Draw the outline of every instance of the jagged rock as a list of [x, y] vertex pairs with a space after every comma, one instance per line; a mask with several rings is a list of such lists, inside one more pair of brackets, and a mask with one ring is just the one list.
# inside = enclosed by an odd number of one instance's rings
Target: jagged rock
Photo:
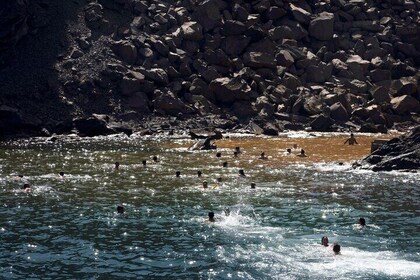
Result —
[[251, 89], [247, 83], [243, 79], [239, 78], [217, 78], [210, 83], [209, 87], [209, 91], [213, 93], [217, 102], [224, 104], [231, 104], [235, 101], [241, 99], [250, 99], [250, 93]]
[[120, 89], [122, 95], [128, 96], [132, 94], [133, 93], [141, 91], [145, 88], [142, 87], [145, 85], [145, 79], [144, 75], [138, 72], [130, 71], [132, 72], [130, 72], [124, 76], [119, 85]]
[[276, 64], [273, 56], [268, 53], [262, 52], [246, 52], [243, 57], [243, 61], [245, 65], [246, 66], [258, 68], [275, 68]]
[[190, 114], [194, 113], [194, 109], [188, 106], [184, 103], [170, 91], [163, 92], [159, 90], [156, 90], [155, 93], [156, 98], [153, 101], [153, 105], [156, 111], [165, 114], [173, 116], [178, 116], [178, 114]]
[[194, 151], [195, 150], [208, 150], [217, 149], [217, 146], [213, 144], [213, 142], [214, 140], [210, 138], [204, 138], [206, 139], [201, 139], [188, 148], [188, 150]]
[[374, 171], [408, 170], [420, 170], [420, 126], [416, 126], [409, 133], [398, 138], [394, 138], [390, 140], [368, 156], [360, 161], [352, 165], [356, 168], [370, 169]]
[[286, 50], [280, 50], [276, 57], [275, 56], [278, 65], [286, 67], [290, 67], [294, 62], [294, 59], [290, 53]]
[[318, 131], [329, 131], [334, 122], [334, 120], [329, 117], [324, 115], [325, 114], [321, 114], [317, 116], [313, 119], [310, 124], [311, 128]]
[[203, 27], [206, 32], [216, 27], [221, 25], [222, 19], [220, 11], [224, 10], [227, 6], [225, 2], [221, 0], [204, 0], [200, 1], [194, 13], [194, 17]]
[[239, 35], [237, 36], [228, 36], [222, 40], [221, 47], [222, 49], [227, 55], [236, 57], [240, 55], [246, 49], [249, 44], [251, 40], [250, 38], [244, 35]]
[[137, 58], [137, 49], [131, 42], [123, 40], [119, 40], [121, 41], [114, 42], [111, 47], [115, 54], [119, 57], [125, 62], [132, 64], [136, 62]]
[[391, 104], [394, 111], [398, 114], [403, 114], [413, 112], [420, 112], [420, 104], [418, 100], [417, 100], [413, 97], [409, 95], [405, 95], [397, 97], [396, 97], [391, 100]]
[[390, 102], [391, 98], [389, 92], [389, 88], [382, 86], [377, 86], [371, 88], [370, 92], [375, 103], [380, 104], [385, 104]]
[[210, 131], [202, 129], [190, 129], [189, 133], [192, 140], [193, 139], [201, 139], [218, 140], [223, 138], [223, 137], [222, 133], [218, 130], [214, 130]]
[[141, 92], [136, 92], [132, 94], [128, 98], [127, 102], [128, 106], [129, 106], [137, 112], [143, 114], [141, 115], [145, 115], [151, 112], [150, 107], [150, 102], [147, 95], [145, 93]]
[[241, 101], [236, 101], [234, 102], [232, 107], [232, 111], [236, 117], [237, 116], [240, 119], [246, 119], [256, 115], [256, 111], [253, 105], [249, 102], [240, 100]]
[[245, 24], [239, 21], [233, 20], [226, 20], [223, 25], [221, 31], [223, 35], [227, 36], [236, 35], [240, 35], [244, 33], [246, 31], [247, 27]]
[[203, 38], [202, 27], [199, 23], [192, 21], [190, 22], [186, 22], [181, 26], [182, 34], [183, 38], [187, 40], [196, 41], [198, 41], [202, 39]]
[[90, 2], [85, 8], [85, 19], [87, 23], [88, 26], [95, 29], [100, 27], [102, 22], [103, 22], [103, 6], [100, 4], [96, 2]]
[[310, 23], [311, 17], [311, 13], [310, 13], [304, 9], [294, 5], [295, 4], [290, 4], [290, 9], [294, 18], [299, 22], [303, 24], [307, 25]]
[[309, 35], [319, 40], [328, 40], [332, 39], [334, 32], [334, 14], [326, 12], [321, 12], [315, 19], [311, 20], [308, 31], [309, 31]]
[[375, 83], [386, 80], [390, 80], [391, 78], [391, 73], [389, 70], [381, 69], [377, 69], [370, 71], [369, 75], [370, 75], [372, 82]]
[[162, 69], [158, 68], [153, 68], [151, 69], [146, 69], [144, 72], [144, 76], [149, 79], [163, 85], [167, 85], [169, 82], [168, 74]]
[[330, 114], [331, 118], [339, 122], [346, 122], [350, 119], [349, 118], [348, 114], [344, 106], [339, 102], [335, 103], [330, 107]]
[[90, 137], [102, 135], [107, 135], [115, 133], [115, 130], [109, 128], [108, 125], [109, 118], [108, 116], [100, 115], [93, 115], [93, 116], [86, 118], [80, 118], [73, 120], [73, 124], [74, 126], [77, 130], [80, 136], [86, 136]]

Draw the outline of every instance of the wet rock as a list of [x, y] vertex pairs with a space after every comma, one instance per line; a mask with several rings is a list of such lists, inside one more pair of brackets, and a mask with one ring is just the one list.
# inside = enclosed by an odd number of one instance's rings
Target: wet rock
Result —
[[398, 138], [392, 139], [380, 147], [369, 156], [354, 164], [354, 168], [370, 169], [374, 171], [410, 170], [420, 170], [420, 126], [416, 126], [409, 133]]
[[73, 124], [79, 135], [83, 137], [85, 136], [90, 137], [102, 135], [107, 135], [115, 133], [115, 130], [109, 128], [108, 125], [109, 117], [102, 115], [93, 115], [93, 116], [86, 118], [80, 118], [73, 120]]

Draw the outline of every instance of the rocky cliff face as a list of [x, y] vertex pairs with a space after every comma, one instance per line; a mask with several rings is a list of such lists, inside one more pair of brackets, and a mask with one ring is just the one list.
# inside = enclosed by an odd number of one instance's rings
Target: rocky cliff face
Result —
[[398, 138], [395, 138], [391, 140], [367, 157], [353, 165], [355, 168], [370, 169], [374, 171], [408, 170], [416, 171], [420, 170], [420, 126], [413, 129], [407, 134]]
[[[419, 123], [420, 103], [419, 71], [420, 59], [420, 0], [319, 1], [291, 0], [273, 0], [237, 1], [207, 0], [153, 1], [129, 0], [67, 1], [59, 4], [52, 0], [20, 0], [11, 5], [0, 4], [1, 13], [10, 15], [0, 29], [0, 47], [14, 50], [7, 63], [0, 71], [0, 128], [11, 133], [31, 127], [33, 131], [67, 132], [75, 127], [74, 119], [86, 118], [94, 114], [108, 114], [111, 120], [123, 120], [141, 126], [152, 117], [163, 117], [162, 129], [167, 129], [185, 122], [189, 127], [212, 126], [227, 128], [248, 127], [266, 134], [276, 134], [278, 130], [310, 128], [316, 130], [327, 131], [350, 127], [365, 132], [384, 132], [398, 123]], [[29, 34], [16, 44], [25, 33]]]

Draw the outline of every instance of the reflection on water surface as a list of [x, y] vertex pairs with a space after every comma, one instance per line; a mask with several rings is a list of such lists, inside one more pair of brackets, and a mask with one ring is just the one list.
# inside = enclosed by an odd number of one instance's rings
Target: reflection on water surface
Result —
[[[372, 136], [357, 136], [358, 146], [343, 145], [346, 135], [306, 138], [228, 138], [216, 142], [223, 156], [217, 158], [214, 151], [191, 152], [186, 149], [194, 142], [183, 139], [161, 139], [97, 138], [55, 143], [31, 142], [1, 144], [0, 149], [0, 279], [43, 278], [155, 278], [222, 279], [226, 278], [261, 279], [349, 279], [417, 279], [420, 275], [420, 252], [419, 173], [375, 173], [351, 170], [351, 162], [369, 154]], [[342, 255], [334, 256], [329, 249], [318, 245], [323, 235], [342, 245]], [[286, 154], [285, 149], [295, 143], [306, 150], [308, 157], [302, 158]], [[204, 223], [209, 211], [215, 211], [217, 223]], [[367, 227], [360, 230], [356, 224], [358, 217], [366, 217]], [[32, 193], [22, 192], [20, 187], [25, 181], [32, 185]], [[116, 215], [116, 205], [125, 206], [125, 215]], [[232, 151], [238, 145], [243, 152], [235, 159]], [[269, 156], [268, 160], [257, 159], [263, 150]], [[202, 180], [209, 181], [209, 190], [202, 190]], [[239, 178], [238, 171], [242, 167], [247, 177]], [[158, 155], [159, 163], [152, 163], [152, 155]], [[231, 216], [224, 216], [224, 208], [230, 208]], [[114, 170], [115, 161], [121, 162], [120, 170]], [[256, 182], [256, 190], [250, 190], [250, 182]], [[197, 178], [197, 170], [202, 170], [203, 178]], [[57, 175], [61, 171], [65, 172], [64, 179]], [[140, 163], [147, 158], [146, 168]], [[228, 167], [221, 167], [224, 161], [228, 162]], [[174, 176], [179, 169], [180, 179]], [[21, 180], [16, 174], [25, 174]], [[222, 177], [221, 184], [215, 180]]]

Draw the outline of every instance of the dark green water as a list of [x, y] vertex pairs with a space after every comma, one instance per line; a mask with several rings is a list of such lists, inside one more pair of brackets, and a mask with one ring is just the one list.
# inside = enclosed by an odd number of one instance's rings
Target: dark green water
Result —
[[[278, 166], [262, 163], [249, 157], [247, 150], [237, 159], [227, 155], [219, 159], [214, 156], [215, 152], [190, 152], [185, 148], [192, 142], [185, 140], [139, 140], [124, 138], [99, 138], [53, 143], [40, 141], [0, 144], [0, 279], [285, 279], [420, 279], [420, 173], [373, 173], [365, 171], [352, 171], [349, 164], [298, 162]], [[330, 249], [319, 246], [322, 235], [327, 235], [331, 243], [338, 242], [343, 250], [341, 255], [334, 255]], [[202, 170], [204, 178], [209, 182], [210, 190], [203, 191], [201, 187], [202, 179], [196, 178], [197, 170]], [[205, 222], [208, 211], [215, 211], [217, 223], [211, 224]], [[356, 224], [359, 217], [365, 217], [368, 225], [362, 230]], [[238, 168], [245, 165], [246, 179], [238, 178]], [[116, 214], [116, 205], [124, 205], [126, 212], [123, 216]], [[26, 181], [33, 187], [30, 193], [19, 189]], [[215, 190], [215, 179], [221, 175], [223, 184]], [[152, 155], [159, 155], [159, 163], [151, 164]], [[227, 218], [222, 211], [228, 206], [232, 214]], [[114, 170], [114, 161], [121, 162], [120, 170]], [[224, 159], [230, 163], [228, 168], [220, 167]], [[258, 186], [254, 191], [249, 188], [251, 180]], [[148, 167], [142, 167], [141, 159], [148, 159]], [[231, 149], [221, 148], [223, 155], [229, 154]], [[181, 170], [181, 179], [174, 176], [176, 170]], [[268, 153], [283, 153], [274, 147]], [[57, 176], [60, 171], [65, 171], [64, 179]], [[18, 178], [17, 174], [24, 174], [23, 180]]]

